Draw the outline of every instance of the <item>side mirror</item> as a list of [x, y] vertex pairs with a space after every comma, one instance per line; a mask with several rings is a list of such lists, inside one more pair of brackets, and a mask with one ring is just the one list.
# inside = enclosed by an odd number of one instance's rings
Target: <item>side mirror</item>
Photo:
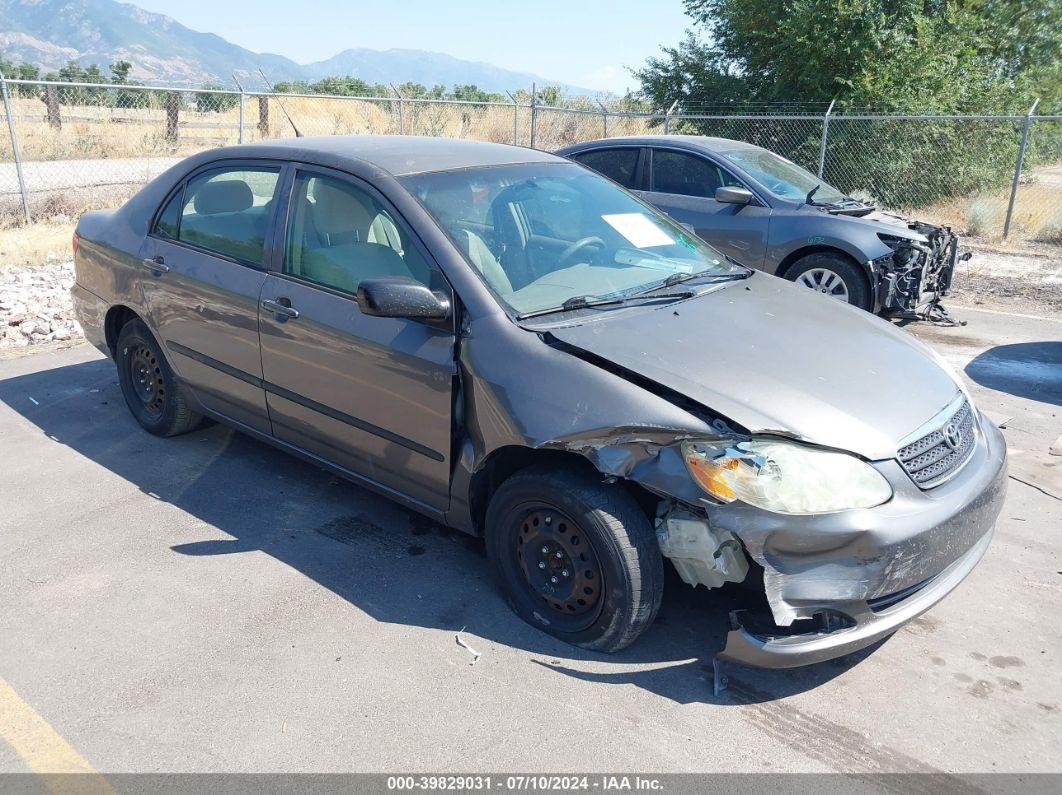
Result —
[[431, 320], [444, 320], [450, 317], [451, 309], [450, 301], [434, 292], [424, 285], [411, 279], [402, 277], [384, 277], [364, 280], [359, 283], [356, 295], [357, 304], [362, 313], [369, 316]]
[[753, 194], [747, 189], [742, 187], [728, 186], [716, 188], [715, 197], [716, 202], [743, 205], [751, 204], [754, 200]]

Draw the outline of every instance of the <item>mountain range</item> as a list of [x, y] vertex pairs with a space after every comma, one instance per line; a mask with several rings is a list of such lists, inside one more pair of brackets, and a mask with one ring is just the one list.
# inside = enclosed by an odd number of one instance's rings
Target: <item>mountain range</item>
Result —
[[0, 0], [0, 56], [10, 61], [27, 62], [39, 66], [43, 72], [55, 70], [71, 60], [103, 67], [122, 59], [133, 64], [131, 77], [149, 84], [201, 85], [211, 83], [232, 86], [235, 71], [248, 88], [262, 89], [260, 70], [273, 82], [299, 80], [313, 81], [328, 76], [355, 76], [371, 83], [401, 83], [409, 81], [429, 86], [474, 84], [484, 90], [497, 92], [529, 87], [533, 81], [541, 85], [560, 85], [566, 92], [589, 94], [601, 93], [530, 74], [508, 70], [488, 63], [463, 60], [442, 53], [405, 49], [376, 50], [364, 48], [348, 49], [328, 59], [303, 65], [278, 54], [252, 52], [211, 33], [193, 31], [170, 17], [114, 0]]

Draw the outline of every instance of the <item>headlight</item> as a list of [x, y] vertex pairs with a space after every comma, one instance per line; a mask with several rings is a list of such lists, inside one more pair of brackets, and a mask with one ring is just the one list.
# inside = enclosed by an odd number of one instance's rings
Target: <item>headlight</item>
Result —
[[691, 475], [705, 491], [723, 502], [738, 500], [767, 510], [789, 514], [825, 513], [857, 508], [869, 508], [882, 504], [892, 497], [891, 486], [881, 473], [865, 462], [849, 454], [827, 451], [795, 443], [770, 439], [754, 439], [745, 441], [688, 441], [683, 444], [683, 455]]

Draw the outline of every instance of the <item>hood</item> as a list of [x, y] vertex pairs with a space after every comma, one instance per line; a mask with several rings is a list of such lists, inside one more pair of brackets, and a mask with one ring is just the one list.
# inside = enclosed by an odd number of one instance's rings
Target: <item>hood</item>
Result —
[[656, 307], [609, 311], [580, 325], [550, 329], [554, 337], [682, 394], [754, 432], [777, 432], [821, 445], [851, 451], [873, 460], [895, 457], [899, 441], [937, 414], [959, 392], [956, 383], [934, 360], [931, 352], [907, 333], [859, 309], [816, 294], [785, 280], [757, 272], [749, 278], [685, 301]]
[[[834, 217], [843, 218], [848, 222], [870, 227], [874, 232], [906, 238], [920, 242], [928, 242], [928, 237], [917, 228], [926, 226], [894, 214], [877, 210], [875, 210], [863, 216], [834, 214]], [[819, 207], [811, 207], [812, 211], [824, 212]]]

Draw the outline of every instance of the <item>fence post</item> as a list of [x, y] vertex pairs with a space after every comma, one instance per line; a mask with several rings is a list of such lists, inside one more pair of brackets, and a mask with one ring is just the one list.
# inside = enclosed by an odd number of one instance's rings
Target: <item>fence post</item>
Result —
[[45, 85], [45, 100], [47, 112], [47, 120], [50, 126], [56, 129], [62, 129], [58, 87], [54, 85]]
[[595, 100], [602, 109], [603, 125], [603, 136], [601, 137], [608, 138], [608, 111], [606, 107], [599, 100]]
[[835, 98], [831, 102], [823, 118], [822, 138], [821, 138], [819, 159], [818, 172], [818, 177], [821, 179], [823, 175], [827, 144], [829, 121], [830, 115], [835, 103]]
[[531, 122], [530, 125], [530, 148], [534, 149], [536, 142], [537, 110], [537, 88], [534, 82], [532, 86], [530, 109]]
[[233, 72], [232, 77], [238, 88], [239, 92], [239, 120], [238, 143], [243, 145], [244, 141], [245, 117], [245, 94], [244, 89], [235, 72]]
[[0, 72], [0, 88], [5, 109], [5, 113], [11, 141], [12, 150], [23, 208], [24, 220], [27, 225], [31, 223], [31, 216], [26, 185], [14, 122], [10, 98], [5, 77]]
[[513, 146], [518, 145], [518, 109], [519, 107], [516, 99], [512, 93], [506, 90], [505, 92], [509, 97], [513, 104], [514, 109], [513, 126]]
[[670, 134], [670, 126], [671, 116], [679, 104], [679, 100], [676, 99], [665, 113], [664, 120], [664, 134], [666, 135]]
[[1034, 101], [1025, 118], [1012, 184], [1003, 232], [1003, 240], [1007, 239], [1009, 232], [1023, 165], [1023, 162], [1034, 113], [1039, 101], [1038, 97]]
[[404, 135], [404, 101], [400, 92], [393, 84], [389, 84], [398, 99], [398, 110], [399, 134]]
[[166, 138], [171, 141], [176, 141], [178, 137], [179, 109], [179, 92], [172, 91], [167, 94], [166, 104], [167, 120]]
[[258, 127], [261, 138], [269, 139], [269, 106], [268, 102], [269, 96], [262, 94], [258, 96], [258, 112], [259, 116]]

